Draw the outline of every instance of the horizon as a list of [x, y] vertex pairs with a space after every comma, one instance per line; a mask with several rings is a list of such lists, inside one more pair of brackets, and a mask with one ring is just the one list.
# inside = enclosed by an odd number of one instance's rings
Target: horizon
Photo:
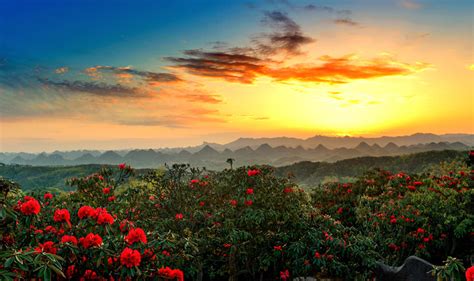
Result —
[[306, 140], [317, 137], [345, 139], [346, 138], [362, 138], [361, 143], [367, 140], [382, 138], [397, 138], [410, 137], [418, 135], [452, 136], [467, 135], [474, 136], [474, 134], [464, 133], [460, 133], [438, 134], [417, 132], [412, 134], [404, 135], [395, 135], [391, 136], [387, 135], [371, 136], [353, 136], [321, 135], [317, 134], [307, 137], [278, 136], [272, 137], [240, 137], [224, 142], [215, 142], [203, 140], [202, 142], [188, 145], [178, 146], [163, 146], [155, 147], [157, 146], [129, 147], [123, 147], [111, 148], [108, 146], [101, 149], [92, 147], [88, 148], [78, 148], [59, 150], [60, 149], [48, 150], [26, 151], [25, 150], [17, 151], [0, 151], [0, 153], [13, 154], [19, 153], [38, 154], [46, 153], [47, 154], [52, 154], [56, 152], [90, 151], [98, 151], [102, 153], [109, 151], [122, 151], [145, 150], [168, 150], [183, 149], [181, 150], [192, 149], [200, 146], [209, 145], [220, 145], [225, 146], [229, 144], [243, 139], [244, 140], [250, 139], [252, 140], [286, 138], [291, 139]]
[[474, 71], [472, 29], [472, 13], [474, 5], [471, 1], [458, 1], [455, 5], [446, 1], [401, 0], [385, 1], [308, 1], [286, 0], [258, 1], [186, 1], [177, 3], [164, 1], [122, 1], [98, 3], [94, 1], [25, 1], [6, 1], [0, 15], [0, 128], [0, 152], [33, 152], [88, 150], [113, 150], [177, 148], [201, 145], [205, 142], [223, 144], [242, 138], [310, 138], [318, 135], [364, 137], [407, 136], [423, 132], [438, 134], [474, 134]]

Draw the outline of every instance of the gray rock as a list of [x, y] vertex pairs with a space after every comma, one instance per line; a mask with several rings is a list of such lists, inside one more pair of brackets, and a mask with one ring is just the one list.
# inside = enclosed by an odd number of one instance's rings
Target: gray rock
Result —
[[433, 268], [432, 264], [422, 259], [415, 256], [409, 256], [405, 261], [402, 266], [398, 267], [394, 267], [386, 265], [380, 262], [377, 262], [377, 267], [375, 271], [376, 280], [385, 281], [436, 281], [436, 279], [430, 272]]

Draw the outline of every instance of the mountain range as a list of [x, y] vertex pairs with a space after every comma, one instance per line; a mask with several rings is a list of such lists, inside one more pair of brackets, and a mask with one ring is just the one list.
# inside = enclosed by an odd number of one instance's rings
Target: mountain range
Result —
[[0, 162], [7, 164], [14, 164], [38, 166], [67, 166], [89, 164], [116, 164], [124, 162], [138, 168], [158, 167], [164, 164], [188, 163], [194, 166], [203, 166], [209, 169], [222, 169], [228, 167], [227, 159], [232, 158], [235, 166], [258, 164], [269, 164], [275, 166], [282, 166], [304, 161], [317, 161], [332, 162], [356, 157], [371, 156], [390, 156], [437, 150], [467, 150], [474, 146], [474, 135], [468, 134], [453, 134], [445, 135], [423, 134], [416, 134], [409, 136], [369, 138], [357, 137], [334, 137], [320, 136], [304, 139], [282, 137], [276, 138], [241, 138], [226, 144], [204, 143], [198, 146], [182, 148], [143, 149], [110, 151], [87, 150], [45, 152], [39, 154], [27, 153], [0, 153]]

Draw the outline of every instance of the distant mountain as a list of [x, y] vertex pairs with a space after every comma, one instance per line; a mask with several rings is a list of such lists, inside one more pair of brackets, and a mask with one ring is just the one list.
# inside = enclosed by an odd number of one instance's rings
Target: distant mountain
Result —
[[432, 142], [424, 144], [404, 145], [400, 146], [390, 141], [384, 147], [377, 143], [369, 144], [365, 140], [352, 147], [341, 147], [330, 149], [320, 143], [313, 148], [306, 148], [301, 145], [290, 147], [281, 145], [274, 147], [266, 143], [262, 144], [255, 148], [246, 146], [233, 150], [226, 148], [220, 151], [214, 148], [209, 144], [202, 146], [200, 150], [192, 152], [187, 150], [173, 151], [158, 151], [150, 149], [137, 149], [126, 152], [107, 151], [96, 156], [88, 152], [74, 159], [66, 159], [58, 151], [51, 154], [41, 153], [28, 160], [19, 155], [4, 163], [15, 164], [39, 166], [65, 166], [89, 164], [116, 164], [124, 162], [129, 164], [136, 168], [149, 168], [162, 166], [166, 164], [187, 163], [193, 166], [205, 167], [214, 170], [220, 170], [228, 167], [227, 158], [233, 158], [235, 167], [256, 164], [267, 164], [275, 166], [289, 165], [301, 161], [315, 161], [334, 162], [351, 158], [367, 156], [393, 156], [428, 151], [456, 150], [461, 151], [467, 151], [470, 147], [460, 142], [449, 143], [445, 142]]
[[[360, 175], [368, 170], [375, 168], [380, 168], [396, 172], [402, 171], [412, 173], [417, 173], [429, 170], [433, 165], [437, 165], [443, 161], [451, 161], [457, 159], [464, 159], [467, 155], [466, 151], [442, 150], [444, 151], [433, 151], [397, 156], [369, 157], [361, 157], [342, 160], [333, 163], [304, 161], [303, 157], [295, 156], [281, 157], [274, 161], [286, 165], [275, 168], [275, 173], [280, 176], [288, 176], [289, 174], [293, 176], [293, 180], [300, 184], [308, 186], [315, 186], [326, 180], [335, 178], [344, 179]], [[8, 164], [6, 165], [0, 165], [0, 176], [6, 177], [19, 183], [24, 189], [43, 188], [58, 188], [64, 190], [70, 190], [71, 188], [65, 185], [65, 180], [74, 177], [85, 176], [98, 171], [103, 165], [93, 164], [89, 165], [67, 166], [37, 166]], [[151, 169], [137, 169], [137, 174], [142, 175]], [[221, 160], [201, 160], [208, 163], [214, 163]], [[83, 159], [88, 158], [92, 155], [87, 153]], [[282, 153], [282, 147], [279, 147], [277, 151]], [[184, 155], [189, 156], [194, 154], [188, 152]], [[180, 154], [176, 153], [172, 154], [177, 156]], [[247, 148], [243, 150], [249, 152]], [[265, 146], [265, 150], [269, 148]]]
[[297, 183], [308, 186], [315, 186], [329, 179], [343, 179], [358, 176], [365, 172], [375, 168], [387, 170], [395, 173], [399, 172], [416, 173], [429, 172], [432, 167], [444, 161], [450, 162], [454, 160], [458, 160], [463, 161], [467, 155], [466, 151], [445, 150], [441, 151], [432, 151], [422, 152], [400, 156], [362, 157], [341, 160], [334, 163], [304, 161], [276, 168], [276, 174], [280, 176], [287, 176], [291, 175]]

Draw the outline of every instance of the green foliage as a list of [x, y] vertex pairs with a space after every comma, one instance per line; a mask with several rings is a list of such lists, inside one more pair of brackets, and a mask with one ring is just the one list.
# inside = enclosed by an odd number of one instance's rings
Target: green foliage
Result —
[[444, 266], [434, 266], [433, 270], [432, 271], [433, 276], [436, 276], [438, 281], [462, 281], [463, 279], [463, 274], [465, 270], [465, 269], [462, 263], [459, 259], [452, 257], [449, 256], [444, 262]]

